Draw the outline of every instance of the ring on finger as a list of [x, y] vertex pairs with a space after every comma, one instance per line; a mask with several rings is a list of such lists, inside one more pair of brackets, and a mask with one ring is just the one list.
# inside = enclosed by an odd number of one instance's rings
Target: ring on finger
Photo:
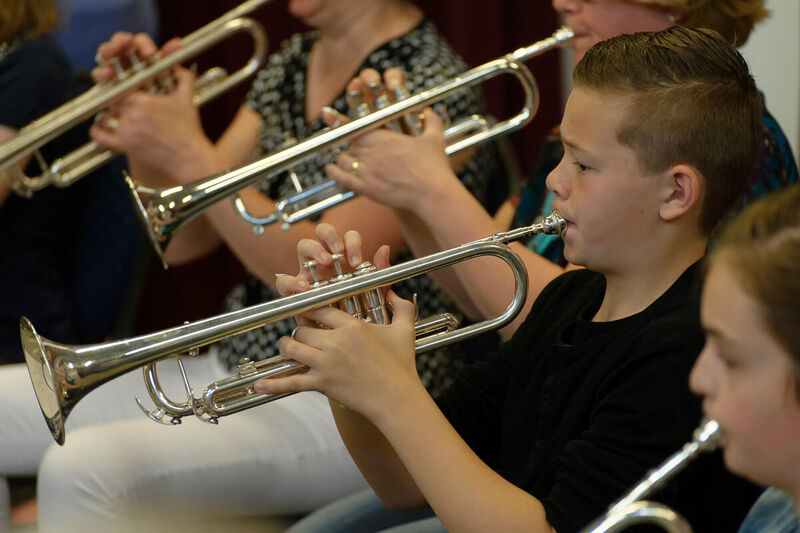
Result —
[[296, 339], [296, 335], [298, 328], [299, 327], [295, 327], [292, 331], [290, 335], [292, 339]]
[[357, 176], [360, 165], [360, 162], [356, 159], [354, 159], [351, 164], [350, 167], [350, 171], [353, 175]]

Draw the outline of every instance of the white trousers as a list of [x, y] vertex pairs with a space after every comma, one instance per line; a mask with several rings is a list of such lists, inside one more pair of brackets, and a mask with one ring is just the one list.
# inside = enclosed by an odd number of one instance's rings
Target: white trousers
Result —
[[[11, 420], [0, 425], [0, 477], [38, 474], [39, 532], [134, 530], [151, 521], [159, 525], [238, 517], [304, 513], [367, 486], [340, 439], [325, 396], [315, 393], [302, 393], [220, 419], [216, 427], [187, 416], [179, 426], [160, 425], [148, 419], [138, 408], [133, 397], [137, 396], [147, 405], [150, 401], [144, 387], [141, 371], [134, 371], [99, 387], [79, 402], [67, 419], [65, 446], [54, 445], [41, 415], [24, 365], [9, 365], [0, 369], [0, 395], [4, 396], [2, 414]], [[211, 382], [229, 376], [213, 354], [184, 360], [193, 387], [200, 392]], [[169, 360], [159, 364], [159, 379], [173, 400], [182, 402], [185, 397], [176, 364]]]

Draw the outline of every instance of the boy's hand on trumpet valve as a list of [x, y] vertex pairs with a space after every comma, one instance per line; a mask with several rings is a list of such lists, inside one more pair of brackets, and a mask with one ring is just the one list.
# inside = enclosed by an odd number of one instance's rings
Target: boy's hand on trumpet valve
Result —
[[[345, 261], [340, 261], [340, 268], [346, 272], [351, 272], [363, 262], [363, 239], [358, 231], [350, 230], [341, 237], [335, 227], [326, 223], [316, 225], [315, 231], [316, 239], [303, 239], [298, 242], [297, 249], [298, 261], [300, 269], [296, 276], [284, 275], [279, 275], [276, 281], [276, 289], [282, 297], [307, 291], [311, 288], [314, 281], [310, 268], [306, 266], [310, 260], [317, 261], [314, 269], [319, 280], [328, 280], [337, 274], [332, 255], [342, 253]], [[390, 249], [388, 245], [383, 245], [377, 250], [372, 259], [373, 265], [379, 270], [389, 266], [389, 259]], [[313, 321], [309, 321], [303, 315], [295, 317], [298, 325], [314, 325]]]
[[393, 406], [415, 392], [424, 392], [424, 388], [418, 378], [415, 363], [414, 336], [415, 307], [412, 302], [399, 298], [392, 290], [387, 295], [387, 302], [393, 313], [391, 325], [367, 324], [336, 308], [324, 307], [308, 313], [306, 317], [325, 328], [298, 326], [294, 337], [282, 337], [279, 343], [280, 353], [309, 367], [308, 372], [283, 378], [264, 379], [254, 385], [257, 392], [276, 393], [315, 390], [378, 423], [382, 416], [390, 416]]

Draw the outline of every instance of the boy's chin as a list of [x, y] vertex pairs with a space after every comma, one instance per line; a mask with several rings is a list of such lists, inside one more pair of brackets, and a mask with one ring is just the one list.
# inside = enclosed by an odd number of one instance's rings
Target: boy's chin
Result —
[[727, 469], [734, 474], [756, 481], [753, 476], [752, 468], [750, 462], [745, 459], [740, 453], [737, 453], [735, 445], [731, 446], [730, 442], [726, 442], [723, 446], [722, 451], [724, 462]]
[[587, 267], [586, 261], [575, 247], [570, 245], [566, 240], [563, 251], [563, 256], [568, 263], [576, 266]]

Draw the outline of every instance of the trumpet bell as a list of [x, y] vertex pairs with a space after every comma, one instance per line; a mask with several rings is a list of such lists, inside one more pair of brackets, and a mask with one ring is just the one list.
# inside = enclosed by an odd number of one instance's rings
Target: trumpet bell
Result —
[[164, 231], [159, 217], [147, 208], [140, 192], [144, 190], [142, 186], [137, 186], [128, 173], [124, 171], [124, 179], [130, 191], [135, 213], [140, 222], [149, 243], [161, 262], [164, 269], [168, 269], [168, 264], [164, 254], [171, 236], [171, 231]]
[[73, 405], [78, 401], [64, 401], [67, 396], [61, 382], [56, 379], [53, 370], [53, 360], [57, 355], [57, 350], [51, 350], [51, 345], [38, 334], [30, 321], [23, 317], [20, 323], [20, 330], [21, 340], [30, 377], [39, 405], [48, 427], [55, 440], [62, 445], [64, 441], [64, 423]]

